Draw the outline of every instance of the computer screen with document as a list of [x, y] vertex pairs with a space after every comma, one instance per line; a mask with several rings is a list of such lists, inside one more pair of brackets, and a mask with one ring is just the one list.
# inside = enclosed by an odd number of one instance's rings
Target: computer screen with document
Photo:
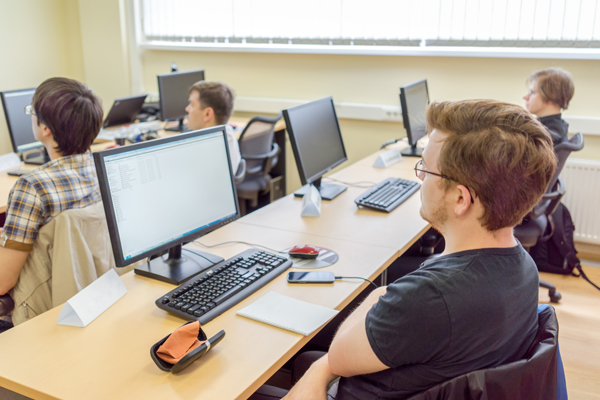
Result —
[[[116, 264], [121, 267], [169, 249], [170, 256], [166, 259], [160, 257], [152, 261], [141, 270], [136, 269], [136, 273], [171, 282], [184, 280], [223, 260], [207, 253], [191, 252], [181, 255], [181, 245], [212, 231], [238, 218], [239, 212], [233, 175], [230, 164], [224, 125], [161, 139], [94, 153], [95, 161]], [[152, 274], [166, 272], [167, 276], [164, 280]]]

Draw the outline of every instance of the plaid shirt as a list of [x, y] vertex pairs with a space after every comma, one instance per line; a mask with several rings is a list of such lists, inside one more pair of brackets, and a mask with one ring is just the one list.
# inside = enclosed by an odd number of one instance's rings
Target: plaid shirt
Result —
[[63, 157], [52, 161], [19, 178], [9, 195], [8, 203], [6, 211], [6, 219], [0, 238], [0, 243], [2, 247], [24, 251], [31, 251], [40, 228], [61, 212], [69, 209], [82, 208], [100, 201], [101, 197], [95, 168], [91, 152]]

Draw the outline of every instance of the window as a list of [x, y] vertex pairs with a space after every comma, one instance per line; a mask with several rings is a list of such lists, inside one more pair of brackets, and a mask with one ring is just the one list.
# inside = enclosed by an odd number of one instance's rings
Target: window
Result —
[[301, 0], [160, 0], [141, 0], [142, 45], [214, 47], [236, 50], [253, 49], [274, 50], [313, 49], [317, 52], [333, 52], [340, 49], [370, 49], [418, 48], [422, 51], [435, 48], [490, 48], [587, 49], [600, 54], [600, 0]]

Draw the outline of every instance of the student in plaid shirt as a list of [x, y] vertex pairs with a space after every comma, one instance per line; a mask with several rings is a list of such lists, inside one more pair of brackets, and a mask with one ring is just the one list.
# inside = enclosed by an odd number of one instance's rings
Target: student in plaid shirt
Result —
[[101, 127], [103, 116], [101, 101], [92, 91], [80, 82], [65, 78], [51, 78], [42, 83], [36, 90], [32, 102], [24, 111], [31, 115], [33, 132], [36, 139], [43, 143], [50, 157], [51, 161], [18, 179], [9, 196], [5, 224], [0, 234], [0, 295], [7, 293], [14, 287], [36, 239], [39, 229], [62, 211], [75, 208], [83, 208], [101, 200], [97, 177], [92, 156], [89, 150]]

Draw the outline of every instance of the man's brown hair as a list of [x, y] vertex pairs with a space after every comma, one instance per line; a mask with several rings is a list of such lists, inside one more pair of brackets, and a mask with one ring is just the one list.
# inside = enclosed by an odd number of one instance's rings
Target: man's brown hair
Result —
[[527, 81], [528, 84], [535, 82], [537, 85], [537, 89], [543, 100], [547, 102], [551, 102], [558, 106], [562, 109], [566, 110], [574, 94], [574, 82], [571, 74], [567, 71], [557, 67], [553, 67], [537, 71], [530, 75]]
[[[484, 213], [480, 220], [483, 227], [490, 231], [516, 226], [541, 198], [545, 191], [554, 172], [557, 160], [552, 145], [552, 140], [546, 129], [535, 117], [520, 106], [492, 100], [467, 100], [455, 102], [433, 102], [427, 110], [427, 120], [430, 131], [436, 129], [448, 135], [442, 146], [438, 160], [438, 167], [441, 173], [469, 187], [484, 207]], [[456, 183], [443, 178], [443, 184], [446, 190]]]
[[36, 88], [32, 101], [32, 106], [37, 118], [37, 124], [44, 123], [50, 130], [57, 145], [56, 150], [63, 156], [86, 153], [101, 129], [103, 117], [102, 102], [87, 86], [75, 80], [64, 78], [49, 78]]
[[213, 110], [215, 115], [215, 119], [218, 124], [226, 124], [231, 116], [233, 109], [235, 93], [229, 86], [221, 82], [213, 81], [200, 81], [191, 86], [189, 93], [196, 90], [199, 94], [199, 100], [202, 108], [211, 107]]

